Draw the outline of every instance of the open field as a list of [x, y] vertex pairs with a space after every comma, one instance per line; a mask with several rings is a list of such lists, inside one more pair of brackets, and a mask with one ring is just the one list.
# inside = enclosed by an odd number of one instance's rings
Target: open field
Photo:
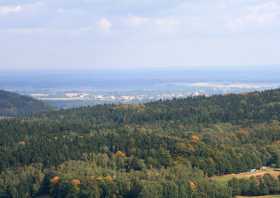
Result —
[[241, 179], [244, 178], [249, 178], [253, 176], [254, 177], [261, 177], [266, 174], [269, 174], [275, 177], [276, 177], [280, 176], [280, 171], [279, 169], [267, 168], [262, 170], [258, 170], [255, 172], [245, 172], [237, 174], [229, 174], [221, 176], [215, 176], [211, 178], [212, 180], [216, 181], [221, 184], [224, 185], [226, 185], [228, 181], [232, 179], [233, 178]]
[[269, 195], [265, 196], [256, 196], [252, 197], [240, 196], [235, 197], [237, 198], [280, 198], [280, 195]]

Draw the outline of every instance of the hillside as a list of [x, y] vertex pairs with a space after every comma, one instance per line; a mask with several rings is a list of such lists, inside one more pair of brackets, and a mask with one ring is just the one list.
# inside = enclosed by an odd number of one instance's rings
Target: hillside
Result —
[[251, 178], [244, 180], [233, 179], [222, 185], [211, 178], [218, 176], [246, 172], [266, 166], [280, 168], [280, 90], [269, 90], [269, 91], [249, 93], [248, 94], [190, 98], [161, 101], [138, 105], [103, 105], [42, 113], [31, 117], [0, 121], [0, 197], [35, 197], [39, 196], [66, 197], [139, 197], [148, 198], [162, 197], [225, 198], [235, 195], [263, 195], [280, 193], [280, 179], [263, 174], [261, 178]]
[[63, 117], [63, 122], [69, 120], [74, 123], [79, 118], [86, 119], [97, 124], [102, 124], [110, 122], [110, 124], [152, 124], [156, 122], [164, 123], [165, 122], [178, 122], [186, 124], [195, 124], [226, 123], [239, 124], [243, 123], [271, 121], [280, 119], [280, 89], [272, 90], [242, 94], [217, 95], [209, 97], [202, 96], [196, 97], [191, 97], [183, 99], [177, 99], [153, 102], [142, 105], [101, 105], [93, 107], [88, 107], [52, 112], [45, 115], [50, 119], [61, 120]]
[[44, 112], [50, 109], [49, 108], [49, 107], [42, 102], [34, 99], [30, 97], [24, 96], [14, 93], [1, 90], [0, 91], [0, 117], [10, 117], [19, 116], [30, 115], [34, 113]]

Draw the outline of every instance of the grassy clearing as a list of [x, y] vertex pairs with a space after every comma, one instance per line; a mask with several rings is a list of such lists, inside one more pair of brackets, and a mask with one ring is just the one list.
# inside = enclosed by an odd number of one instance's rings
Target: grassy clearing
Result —
[[[275, 177], [276, 177], [280, 176], [280, 172], [279, 169], [268, 168], [261, 170], [256, 170], [258, 171], [251, 173], [253, 172], [245, 172], [237, 174], [229, 174], [221, 176], [217, 176], [211, 177], [211, 180], [213, 180], [217, 182], [222, 185], [226, 185], [228, 181], [232, 179], [233, 178], [241, 179], [244, 178], [257, 177], [261, 177], [266, 174], [269, 174]], [[278, 197], [280, 198], [279, 195]]]
[[265, 196], [256, 196], [252, 197], [240, 196], [235, 197], [237, 198], [280, 198], [280, 195], [269, 195]]

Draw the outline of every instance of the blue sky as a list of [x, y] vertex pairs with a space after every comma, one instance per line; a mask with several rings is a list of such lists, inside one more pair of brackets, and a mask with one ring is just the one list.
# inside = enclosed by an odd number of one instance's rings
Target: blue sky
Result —
[[280, 64], [280, 0], [274, 0], [140, 0], [22, 0], [0, 0], [0, 70], [13, 69], [48, 69], [52, 70], [101, 69], [120, 68], [124, 69], [160, 67], [209, 68], [214, 66], [218, 68], [227, 68], [241, 67], [245, 65], [275, 65]]

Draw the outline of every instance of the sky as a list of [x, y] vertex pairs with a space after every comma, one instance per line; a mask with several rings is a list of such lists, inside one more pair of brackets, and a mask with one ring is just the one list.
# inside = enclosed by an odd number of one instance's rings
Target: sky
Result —
[[158, 68], [181, 68], [234, 68], [248, 66], [266, 67], [268, 65], [280, 66], [280, 0], [274, 0], [126, 0], [0, 0], [0, 70], [76, 70], [107, 69]]

